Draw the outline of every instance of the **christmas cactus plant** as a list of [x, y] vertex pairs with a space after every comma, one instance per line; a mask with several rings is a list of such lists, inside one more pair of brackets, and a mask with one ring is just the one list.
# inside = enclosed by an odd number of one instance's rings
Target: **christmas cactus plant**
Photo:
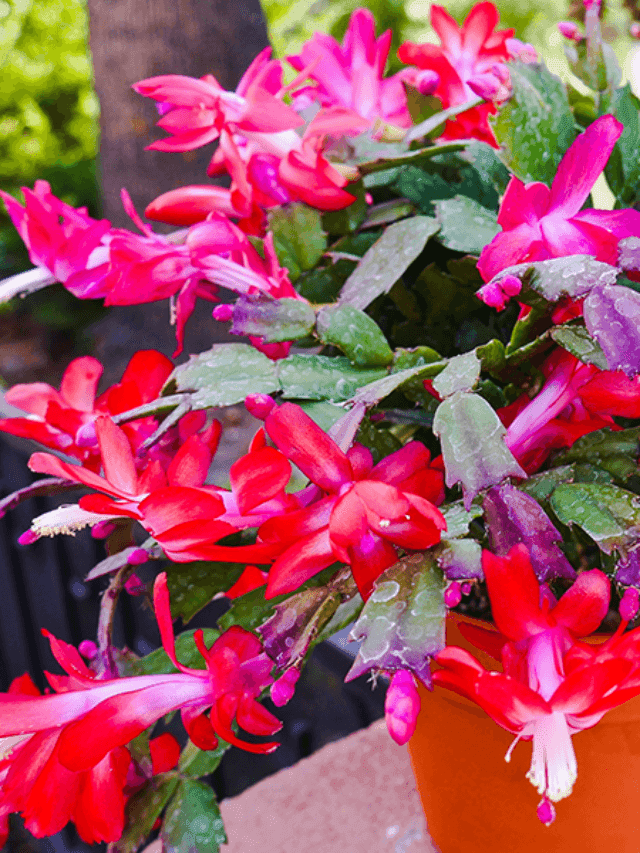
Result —
[[[0, 284], [4, 300], [60, 281], [75, 297], [124, 306], [167, 299], [179, 352], [197, 298], [213, 302], [213, 320], [239, 337], [178, 364], [154, 350], [137, 352], [118, 383], [98, 392], [103, 365], [90, 356], [70, 363], [58, 389], [42, 383], [15, 385], [5, 397], [25, 415], [0, 421], [0, 429], [38, 442], [28, 467], [45, 478], [3, 500], [3, 512], [35, 495], [84, 490], [78, 501], [35, 517], [20, 544], [86, 527], [105, 541], [106, 555], [88, 577], [106, 579], [96, 637], [75, 647], [47, 635], [64, 674], [46, 674], [52, 690], [42, 696], [26, 674], [0, 696], [0, 816], [19, 812], [34, 836], [50, 836], [72, 820], [83, 839], [132, 853], [157, 829], [168, 852], [205, 817], [211, 830], [196, 849], [209, 853], [226, 839], [212, 790], [204, 781], [230, 746], [261, 755], [276, 749], [280, 721], [262, 702], [285, 705], [313, 646], [350, 623], [360, 645], [348, 678], [368, 672], [390, 678], [385, 714], [391, 735], [402, 744], [411, 737], [419, 710], [418, 683], [466, 695], [519, 740], [534, 743], [529, 779], [540, 793], [539, 818], [550, 824], [556, 802], [570, 794], [577, 772], [571, 736], [597, 723], [608, 710], [640, 693], [640, 629], [627, 630], [638, 612], [640, 580], [640, 319], [639, 104], [601, 37], [598, 4], [585, 5], [585, 36], [573, 23], [560, 25], [579, 90], [550, 73], [533, 48], [500, 28], [495, 6], [482, 1], [460, 27], [441, 6], [430, 11], [441, 44], [403, 44], [403, 71], [384, 77], [391, 32], [377, 36], [371, 13], [355, 11], [342, 44], [318, 33], [295, 55], [279, 61], [263, 50], [231, 93], [212, 77], [160, 76], [135, 83], [136, 92], [157, 102], [163, 134], [150, 148], [181, 153], [215, 143], [208, 174], [230, 176], [229, 188], [207, 183], [175, 189], [150, 202], [145, 217], [178, 227], [162, 235], [141, 219], [123, 189], [123, 202], [136, 230], [117, 229], [61, 202], [41, 180], [19, 201], [1, 194], [35, 267]], [[120, 595], [147, 591], [137, 572], [155, 575], [152, 597], [163, 648], [141, 659], [113, 644], [112, 624]], [[222, 486], [206, 479], [223, 429], [210, 410], [240, 403], [262, 424]], [[469, 641], [503, 663], [492, 674], [468, 651], [445, 644], [445, 618], [451, 608], [494, 621], [499, 633], [468, 627]], [[187, 622], [213, 598], [226, 596], [230, 607], [215, 626], [174, 636], [173, 616]], [[602, 174], [616, 199], [613, 211], [595, 208], [589, 195]], [[178, 710], [184, 725], [183, 741], [153, 731], [156, 722]], [[604, 625], [611, 634], [592, 646], [580, 640]], [[236, 295], [231, 303], [219, 302], [220, 286]]]

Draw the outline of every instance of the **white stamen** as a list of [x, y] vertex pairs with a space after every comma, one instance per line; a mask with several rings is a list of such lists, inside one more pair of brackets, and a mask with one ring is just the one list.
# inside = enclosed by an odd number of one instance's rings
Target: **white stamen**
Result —
[[101, 521], [111, 520], [117, 516], [89, 512], [82, 509], [76, 504], [65, 505], [36, 517], [32, 522], [31, 530], [37, 537], [48, 536], [52, 537], [58, 534], [75, 535], [76, 531], [88, 526], [92, 526]]
[[541, 795], [546, 795], [551, 801], [556, 802], [570, 795], [577, 776], [577, 763], [569, 729], [564, 713], [556, 711], [537, 720], [534, 726], [532, 760], [527, 777]]

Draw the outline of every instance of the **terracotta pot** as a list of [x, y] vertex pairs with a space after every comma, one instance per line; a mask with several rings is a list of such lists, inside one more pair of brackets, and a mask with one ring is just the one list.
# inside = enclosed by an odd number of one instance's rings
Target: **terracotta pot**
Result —
[[[556, 804], [557, 819], [549, 828], [542, 825], [535, 814], [540, 797], [525, 776], [531, 761], [531, 741], [517, 744], [509, 764], [503, 759], [514, 738], [471, 702], [445, 689], [437, 688], [431, 693], [422, 689], [422, 707], [416, 731], [408, 746], [431, 837], [441, 853], [602, 853], [640, 853], [640, 696], [609, 712], [597, 726], [574, 735], [573, 742], [578, 764], [578, 778], [571, 796]], [[486, 665], [496, 669], [496, 663], [465, 641], [457, 627], [462, 617], [453, 615], [447, 626], [447, 642], [467, 648]]]

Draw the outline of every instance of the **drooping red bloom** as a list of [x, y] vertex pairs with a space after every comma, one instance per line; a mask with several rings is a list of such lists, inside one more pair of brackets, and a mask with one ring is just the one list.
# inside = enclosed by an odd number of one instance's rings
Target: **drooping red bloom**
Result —
[[484, 551], [483, 563], [494, 619], [500, 634], [470, 625], [463, 629], [465, 635], [473, 644], [501, 661], [504, 672], [488, 671], [467, 651], [455, 646], [447, 647], [434, 658], [443, 668], [433, 674], [434, 683], [452, 690], [475, 702], [501, 726], [517, 736], [516, 740], [533, 740], [532, 762], [527, 777], [542, 796], [539, 813], [545, 823], [553, 819], [553, 803], [569, 795], [577, 776], [577, 766], [571, 736], [596, 724], [607, 711], [640, 693], [640, 634], [637, 630], [594, 647], [577, 642], [578, 638], [591, 634], [597, 629], [608, 610], [610, 587], [608, 577], [596, 569], [581, 573], [572, 587], [556, 602], [548, 588], [539, 585], [524, 545], [517, 545], [503, 558]]
[[282, 70], [280, 61], [270, 59], [272, 48], [266, 47], [254, 60], [242, 77], [235, 92], [225, 91], [211, 74], [198, 79], [182, 75], [163, 75], [143, 80], [133, 85], [135, 92], [158, 101], [163, 115], [157, 124], [172, 135], [147, 146], [151, 150], [185, 152], [201, 147], [219, 138], [221, 131], [226, 130], [232, 133], [249, 131], [276, 133], [303, 125], [303, 120], [277, 96], [282, 87]]
[[[474, 5], [461, 28], [443, 6], [431, 5], [431, 24], [441, 41], [441, 45], [405, 43], [399, 48], [398, 55], [402, 62], [435, 72], [439, 77], [439, 83], [433, 92], [441, 101], [444, 108], [462, 104], [474, 98], [477, 93], [468, 85], [471, 80], [492, 71], [495, 65], [505, 62], [509, 57], [507, 42], [513, 35], [514, 30], [497, 30], [500, 15], [492, 2], [481, 2]], [[488, 116], [496, 111], [492, 103], [486, 103], [460, 114], [454, 121], [447, 122], [443, 138], [451, 139], [464, 138], [478, 138], [496, 147], [496, 141], [488, 123]]]
[[[156, 398], [173, 368], [172, 363], [158, 351], [138, 351], [130, 360], [120, 382], [112, 386], [96, 399], [97, 386], [103, 371], [102, 365], [94, 358], [87, 356], [73, 360], [64, 372], [59, 391], [45, 383], [16, 384], [6, 392], [5, 399], [12, 405], [28, 413], [28, 417], [0, 418], [0, 431], [31, 439], [51, 449], [61, 451], [80, 460], [86, 468], [98, 472], [100, 461], [98, 445], [88, 440], [90, 428], [99, 414], [115, 415], [137, 407]], [[134, 444], [140, 444], [158, 426], [155, 418], [144, 418], [125, 425], [124, 430]]]
[[391, 43], [392, 33], [390, 29], [376, 39], [374, 15], [367, 9], [359, 8], [352, 13], [342, 44], [330, 36], [317, 33], [303, 45], [299, 54], [287, 56], [288, 62], [297, 70], [313, 81], [313, 85], [298, 89], [293, 92], [294, 104], [299, 111], [315, 101], [324, 107], [341, 107], [351, 110], [373, 123], [377, 118], [400, 127], [410, 127], [412, 123], [400, 74], [384, 79], [383, 75]]
[[69, 291], [81, 298], [98, 298], [104, 295], [103, 285], [108, 251], [105, 244], [105, 238], [111, 227], [107, 220], [96, 220], [88, 215], [86, 208], [75, 209], [52, 194], [48, 182], [40, 180], [35, 182], [33, 191], [26, 187], [21, 187], [25, 200], [24, 207], [11, 196], [0, 190], [0, 196], [5, 203], [9, 216], [28, 250], [31, 261], [39, 270], [21, 274], [5, 281], [2, 287], [11, 289], [11, 281], [29, 275], [32, 281], [40, 280], [42, 286], [57, 281], [62, 282]]
[[503, 229], [482, 251], [478, 264], [483, 279], [488, 282], [504, 269], [515, 264], [577, 254], [591, 255], [602, 261], [616, 266], [619, 240], [632, 236], [640, 236], [640, 212], [630, 209], [610, 211], [590, 209], [581, 210], [594, 184], [602, 172], [623, 129], [623, 125], [610, 114], [599, 118], [577, 137], [564, 156], [550, 188], [539, 182], [524, 184], [516, 176], [512, 177], [501, 203], [498, 220]]
[[[218, 735], [230, 743], [253, 753], [273, 752], [278, 743], [249, 743], [239, 738], [231, 728], [234, 720], [246, 731], [257, 735], [274, 734], [282, 723], [256, 701], [263, 689], [272, 683], [272, 664], [257, 637], [235, 625], [207, 649], [201, 631], [194, 637], [207, 666], [203, 671], [184, 667], [176, 659], [165, 573], [155, 579], [154, 602], [164, 648], [179, 673], [100, 679], [84, 664], [76, 649], [48, 635], [54, 655], [68, 675], [46, 674], [55, 693], [41, 696], [27, 675], [14, 684], [9, 693], [0, 694], [0, 736], [4, 754], [0, 762], [0, 821], [13, 812], [21, 812], [28, 829], [38, 837], [54, 834], [72, 819], [85, 842], [117, 841], [124, 827], [125, 784], [137, 775], [130, 775], [131, 757], [125, 745], [166, 714], [179, 709], [191, 740], [202, 749], [216, 748]], [[160, 743], [151, 748], [155, 773], [172, 767], [176, 759], [175, 743]]]
[[430, 467], [430, 453], [421, 443], [412, 442], [374, 465], [370, 451], [357, 444], [345, 454], [331, 438], [295, 404], [286, 403], [272, 409], [265, 421], [266, 431], [279, 450], [299, 468], [316, 485], [298, 497], [304, 508], [275, 516], [260, 527], [258, 540], [279, 547], [279, 555], [270, 570], [267, 597], [294, 590], [310, 577], [337, 560], [350, 564], [354, 577], [363, 596], [368, 597], [375, 579], [398, 559], [397, 547], [411, 550], [428, 548], [439, 541], [447, 522], [432, 502], [441, 498], [443, 478], [442, 471]]

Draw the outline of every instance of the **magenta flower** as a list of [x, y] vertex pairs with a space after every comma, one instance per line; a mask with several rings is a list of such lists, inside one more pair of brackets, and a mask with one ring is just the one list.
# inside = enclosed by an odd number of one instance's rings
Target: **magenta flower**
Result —
[[556, 602], [548, 588], [538, 584], [525, 545], [517, 545], [503, 558], [484, 551], [483, 563], [494, 619], [500, 634], [473, 626], [461, 629], [472, 643], [502, 662], [503, 672], [488, 671], [467, 651], [455, 646], [447, 647], [434, 658], [444, 668], [434, 673], [433, 681], [466, 697], [486, 711], [496, 723], [517, 736], [511, 749], [521, 740], [533, 740], [532, 762], [527, 777], [542, 796], [538, 814], [545, 823], [551, 823], [554, 815], [552, 803], [570, 795], [577, 776], [577, 765], [571, 737], [579, 731], [594, 726], [607, 711], [640, 693], [640, 632], [636, 631], [588, 649], [576, 639], [595, 632], [608, 610], [610, 591], [608, 578], [598, 569], [582, 572], [572, 587]]
[[410, 127], [412, 123], [400, 74], [382, 79], [393, 33], [389, 29], [376, 40], [374, 15], [367, 9], [361, 8], [353, 12], [341, 46], [332, 36], [316, 33], [303, 45], [300, 54], [286, 57], [290, 64], [315, 84], [301, 88], [293, 92], [294, 104], [299, 110], [317, 101], [323, 107], [342, 107], [353, 111], [371, 123], [378, 119], [400, 127]]
[[[43, 284], [61, 281], [69, 291], [79, 298], [98, 298], [105, 295], [104, 282], [108, 252], [104, 241], [111, 227], [107, 220], [95, 220], [88, 215], [86, 208], [75, 209], [51, 194], [50, 185], [45, 181], [40, 180], [35, 183], [33, 190], [22, 188], [25, 199], [24, 207], [8, 194], [0, 190], [0, 196], [5, 203], [9, 216], [28, 250], [31, 261], [39, 270], [20, 274], [21, 279], [28, 275], [33, 280], [39, 274]], [[5, 288], [10, 287], [10, 282], [18, 282], [18, 275], [5, 282]]]
[[303, 125], [303, 120], [276, 95], [282, 89], [282, 71], [280, 61], [270, 60], [271, 48], [265, 48], [255, 59], [244, 74], [235, 92], [225, 91], [211, 74], [198, 79], [182, 75], [163, 75], [143, 80], [133, 85], [133, 89], [140, 94], [158, 101], [162, 108], [163, 116], [157, 124], [172, 135], [168, 138], [156, 141], [147, 147], [152, 150], [183, 152], [195, 149], [218, 139], [222, 130], [275, 133]]
[[444, 517], [434, 505], [442, 490], [442, 472], [430, 467], [430, 453], [422, 444], [414, 441], [387, 457], [374, 467], [370, 451], [356, 444], [345, 454], [331, 438], [295, 404], [285, 403], [270, 412], [265, 421], [266, 432], [280, 451], [296, 465], [316, 485], [298, 496], [303, 509], [278, 514], [261, 526], [258, 533], [259, 541], [272, 544], [279, 555], [270, 570], [266, 596], [270, 597], [297, 589], [302, 583], [337, 560], [349, 564], [362, 595], [368, 598], [375, 578], [398, 560], [397, 547], [412, 550], [422, 550], [437, 543], [446, 527]]
[[[508, 43], [513, 35], [514, 30], [497, 30], [500, 15], [492, 2], [480, 2], [472, 8], [461, 28], [443, 6], [431, 5], [431, 24], [441, 41], [441, 45], [404, 43], [397, 52], [401, 61], [436, 73], [439, 78], [439, 83], [434, 92], [445, 108], [464, 103], [474, 98], [476, 91], [468, 83], [478, 77], [478, 89], [487, 89], [487, 75], [491, 74], [497, 80], [494, 67], [509, 59]], [[486, 103], [460, 114], [455, 120], [447, 122], [442, 138], [478, 138], [496, 147], [496, 141], [488, 123], [488, 115], [496, 111], [492, 103]]]
[[501, 204], [497, 220], [503, 229], [481, 253], [478, 268], [485, 281], [489, 281], [504, 269], [515, 264], [577, 254], [587, 254], [616, 266], [619, 240], [632, 236], [640, 236], [640, 212], [630, 209], [610, 211], [589, 209], [581, 209], [597, 179], [603, 170], [615, 145], [623, 130], [623, 125], [609, 114], [598, 119], [576, 138], [562, 159], [550, 189], [540, 181], [524, 185], [516, 176], [512, 177]]

